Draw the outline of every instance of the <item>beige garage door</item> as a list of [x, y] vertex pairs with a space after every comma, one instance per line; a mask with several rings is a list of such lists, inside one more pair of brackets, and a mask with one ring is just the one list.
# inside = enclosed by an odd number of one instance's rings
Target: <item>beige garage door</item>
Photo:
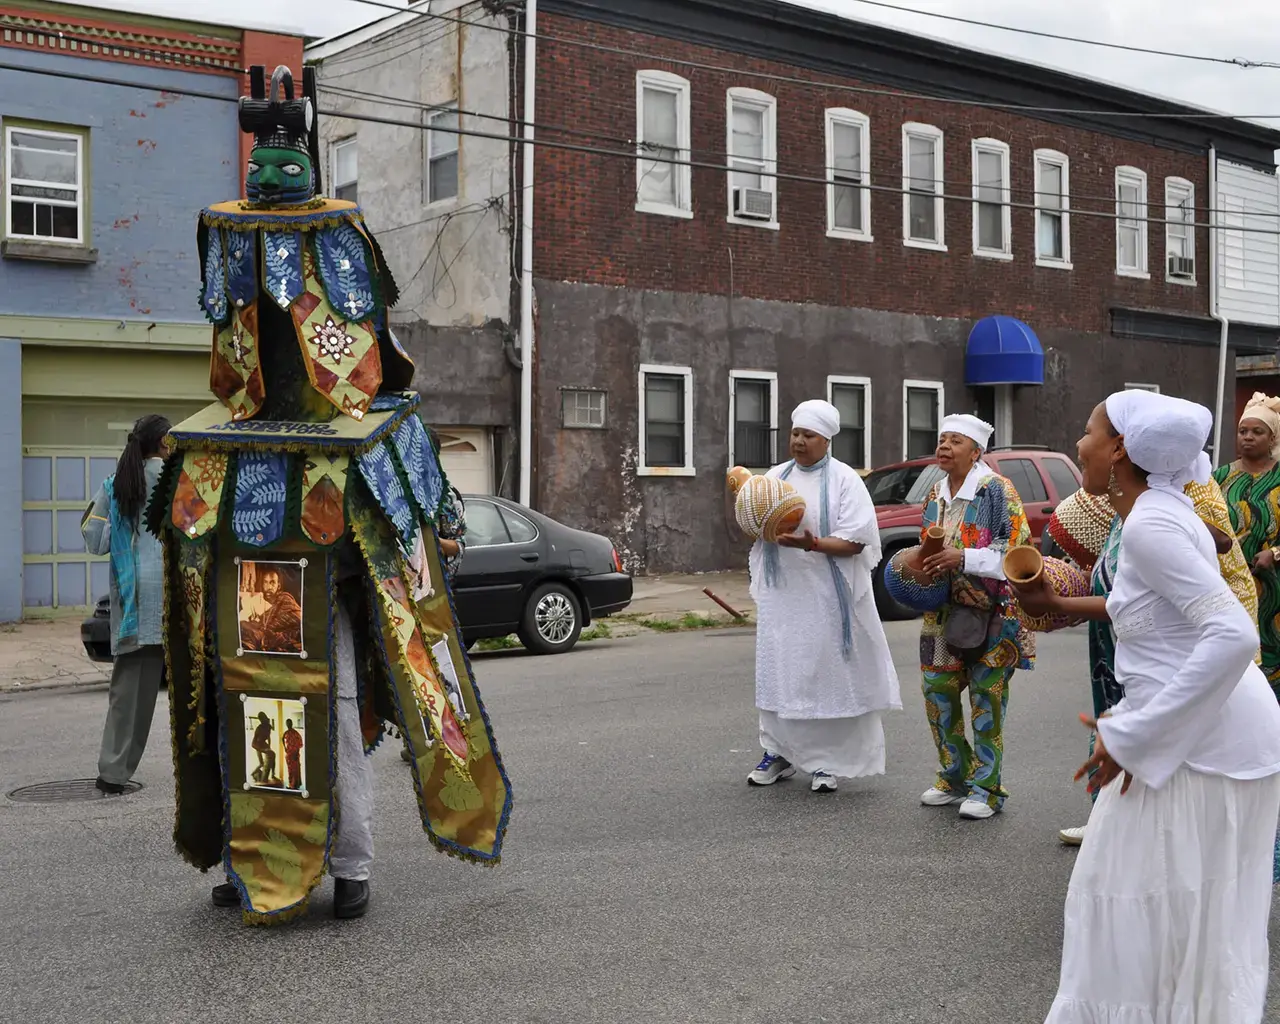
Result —
[[436, 431], [440, 446], [441, 463], [451, 484], [463, 494], [491, 494], [494, 490], [494, 477], [490, 433], [486, 429], [437, 427]]

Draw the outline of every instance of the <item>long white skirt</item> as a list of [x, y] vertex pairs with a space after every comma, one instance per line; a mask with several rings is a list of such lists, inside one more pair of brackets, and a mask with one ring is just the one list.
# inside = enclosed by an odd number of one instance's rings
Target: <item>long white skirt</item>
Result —
[[1135, 781], [1123, 797], [1120, 777], [1105, 788], [1094, 807], [1068, 889], [1060, 987], [1045, 1024], [1260, 1024], [1268, 985], [1268, 925], [1272, 894], [1272, 858], [1280, 806], [1280, 775], [1247, 782], [1194, 772], [1184, 767], [1158, 792]]
[[824, 771], [838, 777], [851, 779], [885, 772], [885, 741], [881, 712], [875, 711], [855, 717], [824, 719], [785, 719], [770, 711], [760, 710], [760, 744], [766, 752], [782, 756], [802, 772]]

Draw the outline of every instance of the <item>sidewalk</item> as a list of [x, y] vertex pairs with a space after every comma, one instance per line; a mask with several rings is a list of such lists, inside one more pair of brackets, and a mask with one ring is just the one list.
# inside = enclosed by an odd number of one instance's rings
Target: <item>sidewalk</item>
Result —
[[110, 677], [110, 665], [97, 664], [89, 660], [80, 639], [80, 623], [83, 615], [78, 613], [72, 616], [33, 620], [21, 623], [0, 626], [0, 693], [106, 683]]
[[[110, 679], [110, 666], [89, 661], [80, 639], [81, 612], [71, 615], [0, 626], [0, 694], [102, 684]], [[755, 609], [749, 595], [749, 583], [745, 571], [691, 575], [675, 575], [635, 578], [633, 602], [612, 634], [624, 635], [627, 620], [664, 620], [677, 623], [687, 615], [729, 623], [736, 620], [702, 592], [707, 588], [743, 615], [753, 618]], [[635, 632], [645, 632], [637, 626]]]

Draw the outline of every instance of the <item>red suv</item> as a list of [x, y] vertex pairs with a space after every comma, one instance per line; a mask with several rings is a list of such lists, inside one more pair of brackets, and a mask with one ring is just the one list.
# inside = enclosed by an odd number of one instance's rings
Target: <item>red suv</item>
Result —
[[[924, 503], [933, 485], [943, 474], [930, 456], [876, 469], [866, 476], [865, 481], [876, 508], [884, 560], [874, 574], [874, 584], [877, 606], [883, 619], [906, 619], [915, 617], [915, 613], [893, 601], [884, 590], [883, 563], [899, 550], [919, 543]], [[998, 473], [1011, 481], [1022, 500], [1034, 543], [1048, 542], [1045, 527], [1058, 502], [1076, 491], [1082, 481], [1074, 461], [1064, 455], [1041, 447], [1014, 446], [991, 449], [983, 458]]]

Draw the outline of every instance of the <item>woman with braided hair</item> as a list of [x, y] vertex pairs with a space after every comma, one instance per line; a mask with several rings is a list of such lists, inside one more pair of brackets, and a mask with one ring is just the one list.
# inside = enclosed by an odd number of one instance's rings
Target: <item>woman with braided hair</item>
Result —
[[106, 795], [119, 795], [134, 774], [145, 749], [164, 668], [162, 625], [163, 603], [163, 557], [159, 540], [139, 524], [157, 482], [167, 453], [165, 439], [171, 423], [161, 415], [147, 415], [138, 420], [129, 436], [115, 473], [102, 483], [80, 526], [90, 555], [110, 555], [111, 651], [114, 657], [107, 718], [100, 751], [97, 788]]

